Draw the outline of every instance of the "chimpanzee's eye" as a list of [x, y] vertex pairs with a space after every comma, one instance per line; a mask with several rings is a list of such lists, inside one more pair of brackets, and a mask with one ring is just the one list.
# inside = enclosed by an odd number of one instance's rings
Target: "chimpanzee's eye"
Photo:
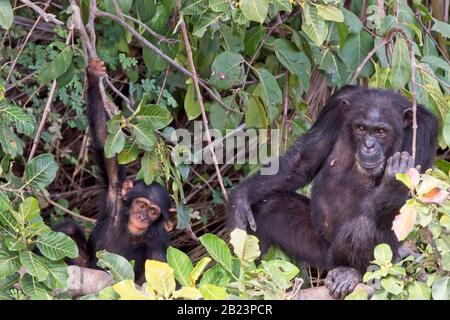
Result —
[[138, 202], [138, 206], [140, 209], [144, 209], [145, 208], [145, 204], [142, 202]]
[[357, 130], [361, 132], [365, 132], [366, 130], [364, 126], [362, 125], [358, 125], [357, 128]]
[[381, 128], [377, 128], [376, 133], [379, 135], [384, 135], [385, 133], [385, 129]]

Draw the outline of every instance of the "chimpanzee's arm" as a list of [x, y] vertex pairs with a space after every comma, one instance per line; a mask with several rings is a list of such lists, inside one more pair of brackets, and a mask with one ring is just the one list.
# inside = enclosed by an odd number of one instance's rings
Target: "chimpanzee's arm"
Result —
[[[105, 158], [104, 153], [104, 145], [107, 135], [107, 129], [106, 125], [107, 119], [100, 91], [99, 84], [100, 79], [105, 75], [105, 67], [103, 62], [98, 59], [93, 59], [90, 63], [87, 69], [86, 107], [88, 120], [92, 138], [92, 149], [98, 165], [101, 171], [100, 173], [108, 189], [107, 200], [107, 206], [110, 210], [113, 208], [117, 208], [117, 204], [120, 203], [118, 196], [120, 195], [119, 166], [116, 157], [110, 158]], [[115, 214], [114, 210], [110, 214]]]

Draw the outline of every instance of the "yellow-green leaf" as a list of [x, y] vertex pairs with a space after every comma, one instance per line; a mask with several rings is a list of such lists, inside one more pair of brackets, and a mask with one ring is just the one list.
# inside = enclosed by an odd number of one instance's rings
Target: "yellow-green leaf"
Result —
[[252, 235], [248, 235], [246, 231], [239, 229], [235, 229], [231, 234], [231, 238], [230, 242], [232, 245], [235, 253], [241, 262], [249, 262], [253, 261], [259, 257], [261, 253], [258, 245], [259, 241], [256, 237]]
[[158, 295], [168, 298], [172, 294], [175, 289], [176, 285], [175, 286], [174, 270], [166, 263], [154, 260], [147, 260], [145, 263], [145, 277], [150, 287], [157, 292]]

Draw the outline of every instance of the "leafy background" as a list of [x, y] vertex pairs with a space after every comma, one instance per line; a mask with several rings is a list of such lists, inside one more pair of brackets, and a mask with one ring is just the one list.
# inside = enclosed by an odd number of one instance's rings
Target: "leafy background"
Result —
[[[171, 233], [173, 246], [185, 252], [196, 262], [203, 257], [206, 251], [192, 237], [212, 232], [224, 238], [224, 199], [219, 180], [227, 190], [257, 169], [258, 165], [220, 164], [220, 175], [211, 164], [183, 165], [171, 152], [183, 153], [185, 148], [173, 144], [168, 137], [174, 128], [183, 128], [194, 131], [193, 121], [202, 119], [202, 108], [191, 78], [185, 74], [190, 67], [181, 30], [180, 11], [185, 21], [209, 126], [220, 131], [248, 128], [276, 128], [282, 131], [282, 152], [311, 125], [326, 100], [335, 90], [350, 82], [381, 88], [397, 89], [412, 99], [412, 63], [408, 46], [410, 42], [416, 65], [415, 85], [418, 103], [424, 104], [438, 116], [440, 125], [439, 160], [447, 160], [450, 142], [449, 87], [450, 68], [448, 44], [450, 33], [448, 21], [449, 1], [386, 1], [194, 0], [181, 1], [181, 11], [174, 0], [104, 0], [95, 2], [100, 14], [95, 21], [96, 52], [107, 65], [109, 85], [105, 84], [106, 94], [121, 112], [109, 121], [105, 155], [110, 156], [117, 154], [120, 162], [127, 165], [127, 175], [150, 182], [159, 181], [168, 188], [178, 209], [177, 229]], [[52, 16], [41, 17], [29, 5], [30, 1], [0, 0], [0, 189], [4, 206], [15, 210], [31, 196], [38, 201], [44, 222], [51, 225], [70, 215], [90, 231], [97, 213], [95, 177], [97, 173], [88, 156], [89, 135], [84, 114], [83, 87], [86, 56], [79, 33], [72, 29], [72, 13], [69, 1], [53, 1], [37, 4]], [[89, 0], [73, 1], [80, 6], [84, 23], [88, 22]], [[362, 63], [369, 53], [373, 53], [363, 66]], [[189, 224], [191, 232], [184, 232]]]

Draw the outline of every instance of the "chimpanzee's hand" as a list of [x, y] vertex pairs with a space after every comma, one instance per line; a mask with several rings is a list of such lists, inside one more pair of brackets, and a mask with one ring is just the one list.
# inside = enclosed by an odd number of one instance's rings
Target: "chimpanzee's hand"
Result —
[[325, 281], [325, 285], [329, 290], [329, 294], [336, 299], [342, 299], [353, 291], [356, 286], [362, 279], [360, 273], [355, 269], [348, 267], [339, 267], [329, 271], [326, 277]]
[[93, 75], [99, 78], [101, 78], [105, 76], [106, 74], [106, 68], [104, 62], [98, 58], [93, 58], [90, 62], [88, 66], [88, 72]]
[[249, 203], [247, 199], [243, 197], [238, 197], [230, 199], [229, 214], [233, 215], [235, 224], [233, 227], [242, 229], [247, 231], [247, 220], [252, 230], [256, 232], [256, 225], [252, 211]]
[[414, 168], [414, 158], [409, 155], [409, 153], [404, 151], [403, 153], [397, 152], [388, 159], [385, 170], [384, 177], [388, 179], [395, 179], [395, 175], [398, 173], [406, 173], [410, 168]]

